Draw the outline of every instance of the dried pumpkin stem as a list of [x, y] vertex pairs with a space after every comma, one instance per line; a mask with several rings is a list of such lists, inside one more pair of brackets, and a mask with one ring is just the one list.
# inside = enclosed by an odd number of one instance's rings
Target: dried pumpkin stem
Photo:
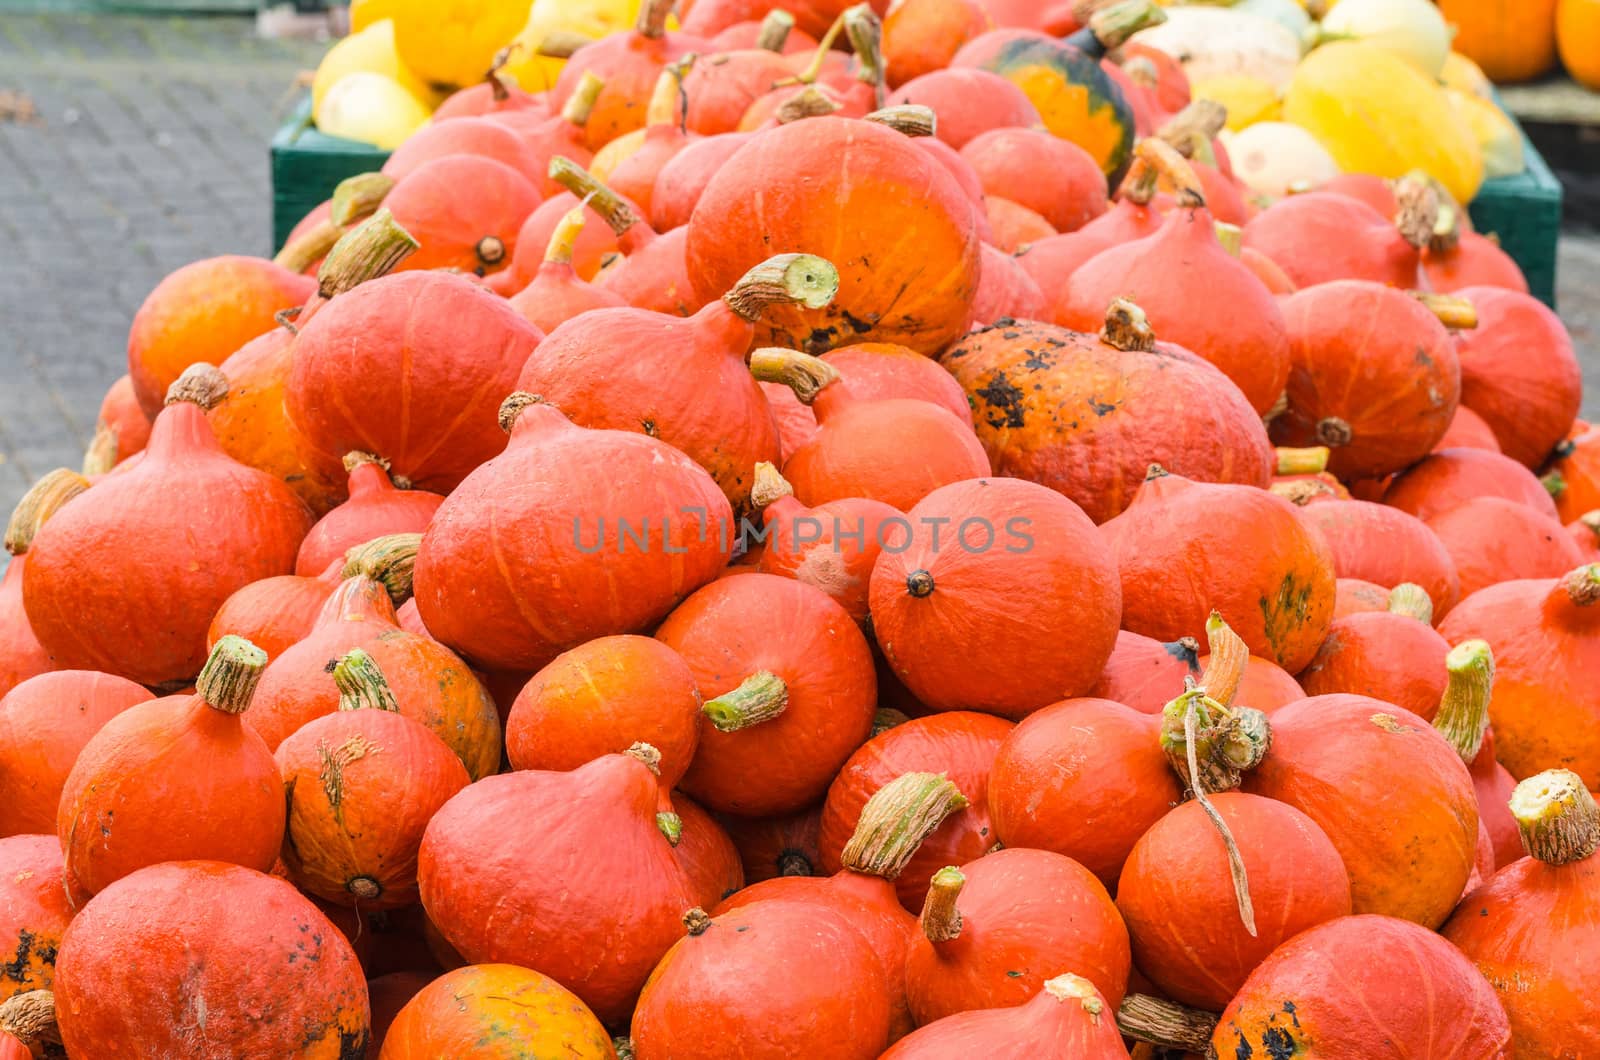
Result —
[[683, 822], [679, 815], [669, 812], [660, 812], [655, 815], [655, 824], [658, 830], [667, 840], [671, 846], [677, 847], [682, 840]]
[[882, 54], [882, 22], [868, 3], [861, 3], [847, 9], [844, 15], [844, 31], [856, 56], [855, 78], [858, 82], [872, 86], [874, 93], [874, 108], [882, 107], [885, 100], [885, 66]]
[[751, 495], [751, 505], [756, 508], [764, 508], [784, 497], [794, 495], [793, 487], [781, 474], [774, 464], [763, 461], [755, 465]]
[[1439, 198], [1434, 186], [1425, 178], [1408, 176], [1397, 182], [1393, 189], [1397, 207], [1394, 222], [1397, 230], [1405, 241], [1419, 250], [1427, 247], [1433, 238], [1439, 213]]
[[1514, 790], [1509, 805], [1520, 832], [1524, 848], [1531, 856], [1548, 865], [1564, 865], [1589, 858], [1600, 845], [1600, 810], [1580, 777], [1569, 770], [1554, 768], [1520, 782]]
[[641, 762], [654, 774], [659, 777], [662, 757], [661, 753], [654, 745], [641, 741], [632, 744], [622, 753]]
[[1561, 580], [1560, 587], [1573, 605], [1581, 607], [1592, 606], [1600, 602], [1600, 564], [1590, 564], [1572, 571]]
[[1276, 475], [1315, 475], [1326, 471], [1330, 451], [1327, 447], [1318, 446], [1301, 448], [1276, 447]]
[[394, 179], [380, 172], [374, 171], [352, 176], [342, 181], [336, 186], [332, 196], [330, 218], [334, 224], [343, 228], [360, 222], [372, 216], [380, 207], [396, 183]]
[[750, 675], [737, 688], [706, 701], [702, 707], [702, 712], [720, 732], [735, 732], [770, 720], [782, 714], [788, 705], [788, 690], [785, 682], [772, 672], [763, 670]]
[[4, 533], [4, 546], [9, 555], [20, 556], [26, 553], [39, 529], [64, 506], [91, 485], [84, 476], [67, 468], [59, 468], [41, 477], [24, 495], [13, 511]]
[[1237, 842], [1226, 822], [1211, 803], [1207, 795], [1198, 766], [1196, 746], [1197, 702], [1191, 697], [1185, 713], [1185, 729], [1187, 764], [1192, 782], [1191, 786], [1195, 799], [1218, 832], [1224, 844], [1240, 919], [1250, 937], [1257, 937], [1253, 903], [1250, 894], [1247, 874]]
[[346, 229], [330, 219], [315, 224], [309, 231], [287, 243], [273, 259], [274, 263], [295, 273], [302, 273], [325, 257], [344, 234]]
[[381, 583], [397, 607], [412, 596], [415, 565], [423, 534], [414, 532], [381, 536], [346, 551], [345, 566], [341, 574], [343, 578], [365, 576]]
[[875, 737], [889, 730], [906, 723], [910, 720], [909, 716], [902, 712], [893, 708], [880, 707], [875, 712], [870, 732], [870, 737]]
[[189, 366], [168, 389], [164, 403], [168, 406], [183, 402], [194, 404], [205, 411], [210, 411], [225, 399], [229, 390], [228, 380], [216, 366], [201, 362]]
[[1206, 623], [1209, 663], [1199, 683], [1209, 698], [1225, 707], [1231, 707], [1247, 669], [1250, 657], [1249, 648], [1242, 638], [1228, 625], [1219, 612], [1213, 610]]
[[1167, 22], [1166, 12], [1152, 0], [1125, 0], [1096, 11], [1091, 17], [1087, 27], [1087, 38], [1082, 32], [1069, 39], [1095, 58], [1102, 58], [1106, 52], [1116, 49], [1141, 30]]
[[624, 199], [585, 169], [570, 159], [557, 155], [549, 163], [547, 176], [582, 200], [588, 200], [590, 206], [619, 236], [641, 223], [640, 217]]
[[1432, 626], [1434, 610], [1430, 595], [1419, 585], [1407, 582], [1396, 586], [1389, 594], [1387, 608], [1389, 612], [1414, 618], [1427, 625]]
[[1203, 1056], [1212, 1055], [1211, 1040], [1220, 1018], [1215, 1014], [1189, 1008], [1143, 994], [1133, 993], [1125, 997], [1116, 1014], [1117, 1026], [1124, 1036], [1140, 1041]]
[[1353, 439], [1353, 432], [1348, 422], [1338, 417], [1327, 417], [1318, 422], [1315, 429], [1315, 435], [1320, 442], [1331, 448], [1339, 448], [1350, 444]]
[[212, 649], [196, 681], [196, 690], [210, 707], [236, 716], [247, 710], [268, 660], [267, 653], [244, 638], [230, 634], [221, 638]]
[[1159, 139], [1171, 147], [1186, 159], [1194, 157], [1201, 145], [1208, 145], [1226, 126], [1227, 110], [1221, 103], [1207, 99], [1198, 99], [1193, 101], [1162, 125], [1156, 134]]
[[750, 269], [723, 297], [723, 301], [743, 320], [757, 322], [769, 307], [777, 305], [798, 305], [808, 309], [823, 308], [832, 302], [839, 285], [839, 273], [831, 263], [815, 255], [790, 253], [774, 256]]
[[694, 53], [689, 53], [680, 59], [665, 66], [656, 81], [646, 109], [646, 126], [674, 126], [683, 127], [687, 114], [687, 99], [683, 92], [682, 83], [697, 57]]
[[501, 429], [509, 434], [523, 411], [534, 405], [548, 404], [542, 396], [518, 391], [507, 396], [503, 401], [497, 413], [497, 422]]
[[379, 465], [387, 474], [390, 467], [390, 462], [379, 455], [359, 450], [349, 450], [342, 458], [342, 466], [347, 474], [351, 473], [358, 467], [373, 464]]
[[53, 991], [40, 989], [17, 993], [0, 1004], [0, 1033], [14, 1038], [35, 1056], [65, 1055], [58, 1049], [62, 1044], [57, 1024]]
[[1412, 296], [1432, 312], [1445, 327], [1454, 330], [1467, 330], [1476, 328], [1479, 324], [1476, 309], [1471, 301], [1464, 297], [1417, 291], [1412, 291]]
[[1050, 979], [1043, 984], [1043, 993], [1059, 1002], [1065, 1003], [1076, 1002], [1085, 1013], [1097, 1024], [1104, 1009], [1104, 1002], [1091, 981], [1078, 975], [1067, 973]]
[[895, 881], [923, 842], [951, 814], [969, 805], [968, 800], [945, 773], [909, 773], [898, 777], [875, 792], [863, 808], [856, 827], [841, 856], [842, 866], [855, 872]]
[[339, 711], [373, 709], [398, 713], [399, 707], [384, 675], [374, 659], [364, 649], [354, 648], [341, 657], [334, 666], [332, 676], [340, 694]]
[[924, 934], [932, 943], [937, 944], [954, 940], [961, 934], [963, 924], [957, 901], [967, 879], [958, 867], [946, 866], [933, 874], [919, 921]]
[[751, 354], [749, 364], [752, 374], [758, 381], [783, 384], [789, 387], [803, 404], [811, 405], [825, 387], [835, 384], [840, 377], [836, 368], [818, 358], [791, 349], [768, 347], [758, 349]]
[[844, 29], [845, 16], [842, 12], [834, 21], [819, 41], [818, 46], [806, 68], [797, 75], [793, 83], [812, 85], [820, 75], [828, 55]]
[[356, 898], [362, 901], [372, 901], [381, 897], [383, 890], [381, 884], [370, 876], [356, 876], [347, 881], [346, 890]]
[[664, 36], [666, 31], [666, 22], [677, 0], [644, 0], [639, 10], [635, 25], [635, 32], [649, 38], [658, 39]]
[[560, 113], [563, 119], [571, 125], [581, 128], [585, 126], [604, 87], [604, 80], [589, 70], [585, 72], [564, 104]]
[[876, 110], [866, 115], [864, 120], [885, 126], [912, 138], [931, 137], [937, 134], [937, 114], [932, 108], [919, 104], [897, 104]]
[[1482, 640], [1469, 640], [1456, 645], [1446, 655], [1447, 686], [1432, 725], [1452, 746], [1465, 763], [1469, 764], [1477, 757], [1489, 725], [1489, 709], [1494, 678], [1495, 664], [1489, 644]]
[[814, 85], [807, 85], [782, 102], [775, 111], [775, 118], [778, 124], [782, 125], [809, 118], [827, 116], [843, 109], [843, 105]]
[[117, 429], [113, 426], [102, 422], [97, 425], [95, 434], [85, 452], [81, 470], [83, 476], [95, 476], [107, 473], [116, 465], [119, 451]]
[[1101, 336], [1106, 343], [1124, 352], [1139, 351], [1148, 352], [1154, 350], [1156, 341], [1153, 330], [1144, 311], [1129, 299], [1118, 297], [1108, 305]]
[[703, 909], [699, 907], [694, 907], [687, 911], [681, 919], [690, 937], [696, 937], [702, 934], [714, 924], [713, 918]]
[[402, 261], [420, 248], [418, 241], [397, 222], [387, 208], [382, 208], [360, 224], [348, 231], [328, 253], [318, 273], [318, 295], [325, 299], [331, 299], [363, 283], [389, 273]]
[[542, 57], [562, 59], [570, 58], [584, 48], [595, 42], [595, 38], [583, 33], [568, 29], [553, 29], [542, 38], [534, 49], [534, 54]]
[[1187, 209], [1196, 209], [1204, 206], [1206, 202], [1202, 184], [1195, 170], [1179, 151], [1159, 137], [1146, 137], [1137, 143], [1134, 150], [1135, 164], [1123, 186], [1123, 197], [1144, 205], [1152, 200], [1161, 179], [1165, 179], [1172, 188], [1178, 205]]
[[780, 8], [769, 11], [760, 24], [755, 44], [756, 48], [781, 54], [795, 25], [794, 15]]
[[636, 1060], [636, 1054], [631, 1037], [625, 1036], [617, 1036], [612, 1039], [613, 1048], [617, 1055], [617, 1060]]
[[778, 855], [776, 862], [779, 876], [787, 877], [791, 876], [810, 877], [816, 875], [815, 867], [805, 855], [797, 851], [785, 850]]

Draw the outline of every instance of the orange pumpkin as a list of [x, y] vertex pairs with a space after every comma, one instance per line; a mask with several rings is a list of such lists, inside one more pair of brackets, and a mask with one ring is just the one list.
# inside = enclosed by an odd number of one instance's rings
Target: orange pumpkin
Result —
[[1532, 0], [1528, 2], [1513, 0], [1440, 0], [1439, 7], [1445, 21], [1456, 28], [1451, 47], [1473, 60], [1491, 80], [1501, 84], [1536, 79], [1549, 70], [1556, 58], [1558, 0]]
[[1432, 605], [1418, 585], [1402, 586], [1390, 595], [1387, 611], [1356, 614], [1334, 620], [1319, 651], [1299, 676], [1306, 695], [1315, 696], [1339, 692], [1355, 693], [1391, 703], [1429, 720], [1437, 710], [1446, 685], [1445, 659], [1450, 646], [1432, 627]]
[[433, 1060], [440, 1057], [474, 1057], [483, 1060], [515, 1060], [530, 1055], [559, 1055], [568, 1060], [615, 1060], [612, 1040], [598, 1020], [574, 994], [541, 973], [511, 964], [477, 964], [458, 968], [431, 982], [405, 1004], [389, 1027], [377, 1060]]
[[1013, 1056], [1060, 1056], [1083, 1060], [1125, 1060], [1129, 1055], [1103, 996], [1091, 981], [1067, 972], [1045, 982], [1041, 991], [1024, 1006], [965, 1011], [936, 1021], [896, 1044], [880, 1060], [964, 1060], [974, 1055]]
[[225, 635], [234, 634], [251, 641], [274, 659], [310, 633], [323, 606], [340, 585], [345, 561], [342, 555], [314, 577], [287, 574], [259, 580], [243, 587], [227, 598], [215, 613], [207, 633], [207, 649], [211, 649]]
[[1592, 0], [1556, 0], [1556, 40], [1562, 63], [1572, 78], [1591, 90], [1600, 90], [1600, 4]]
[[0, 839], [0, 952], [8, 955], [0, 967], [0, 1003], [26, 991], [50, 989], [53, 982], [57, 954], [63, 934], [73, 914], [63, 884], [64, 863], [59, 842], [53, 835], [26, 834]]

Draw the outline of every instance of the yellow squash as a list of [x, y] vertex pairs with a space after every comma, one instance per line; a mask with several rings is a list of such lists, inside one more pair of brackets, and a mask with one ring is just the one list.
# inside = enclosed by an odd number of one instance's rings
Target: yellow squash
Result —
[[531, 0], [388, 0], [389, 13], [394, 22], [396, 42], [401, 59], [423, 79], [436, 85], [462, 87], [483, 81], [497, 53], [514, 39], [529, 19]]
[[1472, 129], [1484, 158], [1484, 174], [1486, 179], [1522, 173], [1526, 167], [1523, 139], [1519, 130], [1509, 117], [1493, 103], [1472, 94], [1446, 88], [1447, 98]]
[[439, 94], [401, 62], [396, 49], [393, 22], [386, 18], [370, 24], [335, 43], [324, 56], [316, 71], [312, 86], [313, 112], [317, 110], [328, 90], [346, 75], [360, 71], [380, 74], [399, 84], [430, 110], [440, 101]]
[[1284, 119], [1313, 133], [1343, 170], [1396, 178], [1419, 168], [1441, 182], [1459, 202], [1469, 202], [1475, 195], [1484, 177], [1483, 155], [1468, 121], [1455, 111], [1441, 87], [1404, 60], [1376, 46], [1352, 42], [1335, 42], [1317, 48], [1302, 61], [1291, 82], [1283, 106]]

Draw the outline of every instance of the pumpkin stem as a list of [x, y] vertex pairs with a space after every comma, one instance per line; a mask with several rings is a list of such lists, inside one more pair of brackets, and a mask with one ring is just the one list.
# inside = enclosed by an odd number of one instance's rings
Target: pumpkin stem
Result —
[[1125, 352], [1138, 351], [1150, 352], [1155, 348], [1155, 336], [1144, 311], [1129, 299], [1118, 297], [1107, 306], [1101, 337], [1108, 345]]
[[342, 458], [342, 465], [347, 475], [354, 472], [356, 468], [374, 463], [379, 466], [387, 473], [390, 468], [390, 463], [387, 459], [372, 453], [360, 450], [349, 450]]
[[571, 125], [581, 128], [585, 126], [604, 87], [605, 81], [591, 71], [585, 71], [578, 84], [563, 106], [561, 113], [562, 118]]
[[549, 163], [548, 176], [581, 200], [587, 200], [590, 206], [612, 229], [615, 234], [620, 236], [642, 222], [640, 217], [627, 201], [581, 166], [566, 157], [557, 155]]
[[542, 38], [534, 49], [534, 54], [543, 57], [562, 59], [570, 58], [579, 51], [593, 43], [596, 39], [583, 33], [568, 29], [553, 29]]
[[244, 638], [230, 634], [221, 638], [212, 649], [196, 681], [196, 690], [209, 707], [234, 715], [242, 714], [247, 710], [268, 660], [266, 653]]
[[1435, 315], [1445, 327], [1454, 330], [1464, 330], [1473, 329], [1478, 326], [1478, 317], [1475, 307], [1471, 301], [1464, 297], [1427, 292], [1413, 291], [1412, 295]]
[[920, 918], [920, 925], [925, 936], [935, 945], [956, 939], [962, 931], [962, 916], [956, 904], [967, 879], [958, 867], [946, 866], [933, 874]]
[[388, 208], [381, 208], [369, 218], [347, 232], [327, 254], [318, 273], [318, 295], [324, 299], [331, 299], [367, 281], [387, 274], [420, 247], [418, 241], [396, 222]]
[[617, 1036], [612, 1039], [613, 1048], [617, 1055], [617, 1060], [636, 1060], [636, 1055], [631, 1037], [625, 1036]]
[[1433, 604], [1427, 591], [1417, 584], [1407, 582], [1396, 586], [1389, 594], [1387, 608], [1389, 612], [1414, 618], [1426, 625], [1433, 626]]
[[61, 508], [91, 485], [84, 476], [67, 468], [59, 468], [44, 475], [26, 492], [14, 510], [4, 532], [4, 547], [9, 554], [17, 557], [26, 553], [39, 529]]
[[885, 71], [882, 53], [882, 22], [869, 4], [862, 3], [849, 8], [844, 14], [844, 30], [856, 57], [855, 77], [858, 82], [872, 86], [874, 93], [874, 108], [881, 108], [885, 101]]
[[1199, 768], [1196, 748], [1198, 707], [1196, 699], [1191, 696], [1184, 712], [1184, 730], [1187, 773], [1191, 780], [1191, 789], [1198, 804], [1216, 829], [1224, 844], [1240, 919], [1250, 937], [1257, 937], [1257, 932], [1246, 870], [1235, 838], [1226, 822], [1210, 802]]
[[843, 109], [842, 105], [814, 85], [808, 85], [782, 102], [775, 111], [775, 118], [778, 124], [787, 124], [809, 118], [827, 116]]
[[1115, 1015], [1119, 1029], [1127, 1038], [1201, 1056], [1215, 1056], [1210, 1043], [1219, 1019], [1217, 1015], [1138, 993], [1127, 994]]
[[703, 909], [699, 907], [694, 907], [687, 911], [681, 919], [690, 937], [697, 937], [702, 934], [712, 926], [714, 922], [712, 917]]
[[1409, 244], [1419, 250], [1427, 247], [1433, 238], [1439, 214], [1439, 197], [1432, 183], [1425, 178], [1408, 176], [1396, 182], [1393, 190], [1397, 206], [1394, 223], [1402, 238]]
[[1447, 254], [1458, 246], [1461, 234], [1461, 206], [1441, 184], [1424, 174], [1423, 178], [1429, 181], [1434, 190], [1437, 203], [1437, 214], [1427, 248], [1434, 254]]
[[575, 244], [586, 222], [585, 211], [587, 200], [563, 215], [553, 232], [545, 253], [544, 262], [557, 265], [569, 265], [573, 257]]
[[86, 477], [101, 475], [108, 472], [116, 465], [119, 448], [117, 428], [100, 421], [97, 425], [96, 432], [86, 450], [80, 472]]
[[876, 110], [866, 115], [864, 120], [883, 125], [911, 138], [930, 137], [936, 135], [937, 123], [936, 113], [932, 108], [918, 104], [898, 104]]
[[749, 367], [754, 377], [759, 381], [783, 384], [790, 387], [802, 404], [811, 405], [824, 388], [834, 384], [840, 378], [837, 369], [819, 358], [790, 349], [768, 347], [755, 350], [750, 356]]
[[679, 815], [669, 812], [660, 812], [655, 815], [655, 824], [658, 830], [667, 840], [671, 846], [676, 847], [681, 843], [683, 823]]
[[929, 570], [918, 568], [907, 575], [907, 593], [911, 596], [919, 599], [931, 596], [936, 587], [934, 578]]
[[845, 15], [843, 11], [833, 22], [820, 40], [811, 60], [806, 67], [793, 79], [793, 83], [809, 85], [814, 83], [820, 75], [827, 57], [844, 28]]
[[1524, 848], [1531, 856], [1548, 865], [1564, 865], [1589, 858], [1600, 845], [1600, 810], [1579, 775], [1564, 769], [1553, 769], [1541, 773], [1518, 783], [1508, 804], [1519, 828]]
[[1157, 67], [1147, 56], [1137, 55], [1122, 60], [1119, 64], [1124, 72], [1134, 83], [1146, 88], [1153, 89], [1159, 84], [1159, 72]]
[[635, 31], [643, 37], [658, 39], [665, 35], [666, 22], [677, 0], [643, 0], [635, 24]]
[[880, 788], [868, 801], [859, 816], [857, 825], [841, 856], [842, 865], [853, 872], [881, 877], [891, 881], [897, 879], [924, 840], [953, 813], [969, 805], [969, 801], [945, 773], [906, 773]]
[[769, 11], [760, 24], [755, 44], [756, 48], [781, 54], [795, 25], [794, 15], [780, 8]]
[[1211, 142], [1226, 125], [1227, 110], [1221, 103], [1207, 99], [1198, 99], [1191, 102], [1160, 127], [1155, 136], [1185, 159], [1193, 158], [1203, 147], [1209, 149]]
[[506, 396], [497, 413], [497, 422], [501, 429], [508, 434], [512, 431], [517, 419], [524, 410], [535, 405], [548, 404], [542, 396], [519, 391]]
[[784, 497], [794, 495], [793, 487], [772, 463], [763, 461], [755, 465], [753, 486], [751, 492], [751, 505], [757, 509], [768, 507]]
[[1554, 500], [1559, 500], [1566, 491], [1568, 487], [1565, 477], [1558, 471], [1552, 471], [1540, 477], [1540, 483]]
[[1590, 564], [1570, 572], [1561, 580], [1558, 589], [1565, 595], [1572, 605], [1586, 607], [1600, 603], [1600, 564]]
[[356, 876], [347, 881], [346, 890], [356, 898], [362, 901], [373, 901], [380, 897], [383, 892], [382, 886], [370, 876]]
[[333, 667], [332, 676], [340, 694], [339, 711], [370, 709], [399, 713], [399, 707], [384, 675], [374, 659], [362, 648], [354, 648], [340, 658]]
[[40, 989], [15, 994], [0, 1004], [0, 1033], [16, 1039], [35, 1056], [61, 1056], [61, 1040], [57, 1024], [53, 991]]
[[1209, 663], [1200, 681], [1200, 686], [1211, 699], [1225, 707], [1231, 707], [1249, 663], [1250, 653], [1247, 644], [1225, 621], [1218, 611], [1212, 611], [1206, 623]]
[[1066, 38], [1066, 42], [1097, 60], [1119, 47], [1140, 30], [1167, 22], [1166, 12], [1150, 0], [1126, 0], [1095, 10], [1084, 28]]
[[1276, 447], [1275, 451], [1277, 460], [1276, 475], [1316, 475], [1326, 471], [1330, 450], [1323, 446], [1301, 448]]
[[696, 53], [688, 53], [678, 60], [667, 64], [658, 77], [647, 105], [646, 126], [678, 126], [681, 130], [685, 127], [687, 112], [687, 98], [682, 89], [682, 82], [697, 58]]
[[346, 552], [342, 578], [364, 576], [382, 584], [397, 608], [412, 595], [415, 564], [423, 534], [413, 532], [383, 536], [354, 547]]
[[654, 774], [659, 777], [660, 773], [661, 752], [653, 745], [646, 742], [634, 742], [622, 753], [641, 762]]
[[1218, 243], [1227, 253], [1236, 258], [1242, 254], [1242, 230], [1239, 226], [1221, 221], [1214, 221], [1213, 228], [1215, 237]]
[[1316, 426], [1315, 431], [1317, 439], [1325, 445], [1331, 448], [1343, 447], [1352, 441], [1353, 433], [1349, 424], [1341, 418], [1335, 417], [1323, 418]]
[[797, 851], [785, 850], [778, 855], [777, 861], [778, 875], [784, 877], [795, 876], [810, 877], [815, 875], [815, 867], [805, 855]]
[[202, 362], [188, 366], [168, 390], [163, 403], [168, 406], [183, 402], [194, 404], [206, 412], [214, 409], [228, 395], [229, 383], [218, 367]]
[[1178, 206], [1188, 209], [1196, 209], [1205, 206], [1203, 187], [1196, 172], [1182, 154], [1160, 137], [1146, 137], [1135, 145], [1133, 163], [1122, 185], [1120, 194], [1123, 198], [1141, 205], [1148, 204], [1153, 198], [1163, 178], [1173, 188]]
[[1589, 531], [1594, 538], [1593, 547], [1600, 548], [1600, 510], [1594, 510], [1581, 515], [1576, 521]]
[[784, 681], [773, 673], [763, 670], [750, 675], [737, 688], [704, 702], [702, 712], [721, 733], [735, 732], [772, 719], [782, 714], [788, 704], [788, 690]]
[[777, 255], [753, 267], [723, 296], [723, 300], [734, 313], [748, 322], [758, 322], [769, 307], [777, 305], [799, 305], [809, 309], [819, 309], [831, 303], [839, 287], [839, 273], [831, 263], [815, 255], [790, 253]]
[[909, 716], [897, 709], [880, 707], [875, 712], [869, 738], [880, 734], [905, 723], [910, 720]]
[[1482, 640], [1469, 640], [1457, 645], [1445, 656], [1448, 684], [1432, 724], [1469, 766], [1478, 754], [1489, 725], [1489, 709], [1495, 669], [1493, 656], [1489, 644]]
[[277, 264], [295, 273], [303, 273], [314, 264], [323, 259], [344, 234], [346, 229], [329, 219], [318, 223], [309, 231], [287, 243], [272, 260]]
[[394, 179], [380, 172], [374, 171], [352, 176], [342, 181], [336, 186], [332, 196], [330, 218], [335, 225], [345, 228], [371, 217], [380, 207], [396, 183]]
[[1058, 1002], [1076, 1001], [1096, 1026], [1104, 1009], [1104, 1004], [1092, 982], [1080, 976], [1069, 973], [1048, 980], [1043, 985], [1043, 992]]

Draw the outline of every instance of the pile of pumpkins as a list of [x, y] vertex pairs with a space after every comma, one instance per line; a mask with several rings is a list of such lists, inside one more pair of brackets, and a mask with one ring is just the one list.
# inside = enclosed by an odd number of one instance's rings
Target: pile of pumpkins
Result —
[[579, 48], [543, 94], [498, 76], [460, 90], [377, 171], [345, 181], [274, 260], [226, 255], [178, 268], [141, 305], [84, 465], [41, 478], [10, 516], [0, 597], [0, 954], [0, 1057], [752, 1058], [1555, 1056], [1600, 1054], [1600, 809], [1600, 430], [1580, 421], [1581, 376], [1567, 331], [1437, 174], [1350, 175], [1264, 202], [1237, 177], [1217, 101], [1193, 98], [1181, 63], [1132, 37], [1172, 14], [1143, 0], [1098, 7], [1066, 38], [948, 21], [966, 5], [700, 0], [670, 29], [666, 3], [645, 3], [636, 25]]

